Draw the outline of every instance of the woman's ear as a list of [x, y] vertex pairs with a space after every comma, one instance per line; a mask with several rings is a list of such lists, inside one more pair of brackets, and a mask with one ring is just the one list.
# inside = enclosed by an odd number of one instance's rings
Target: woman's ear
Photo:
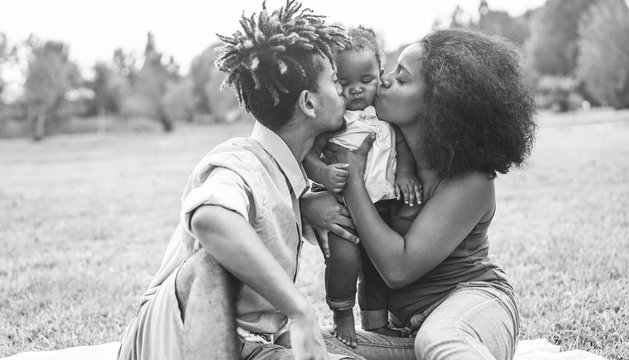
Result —
[[315, 108], [316, 108], [317, 100], [313, 93], [307, 90], [303, 90], [300, 94], [298, 100], [298, 105], [300, 109], [307, 117], [314, 118], [316, 117]]

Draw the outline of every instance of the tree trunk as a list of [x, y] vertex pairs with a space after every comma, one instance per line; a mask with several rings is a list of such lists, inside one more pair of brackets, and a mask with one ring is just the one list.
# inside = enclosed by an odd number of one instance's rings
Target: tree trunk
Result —
[[100, 135], [104, 135], [107, 131], [107, 113], [103, 106], [99, 107], [97, 112], [98, 120], [98, 132]]
[[42, 106], [37, 113], [36, 120], [34, 126], [32, 130], [32, 134], [33, 140], [38, 141], [42, 140], [44, 138], [45, 134], [46, 113], [46, 109]]

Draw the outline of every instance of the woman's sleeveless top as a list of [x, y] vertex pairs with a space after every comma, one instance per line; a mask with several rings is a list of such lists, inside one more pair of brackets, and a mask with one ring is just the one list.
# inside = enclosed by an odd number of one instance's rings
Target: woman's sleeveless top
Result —
[[509, 293], [513, 290], [507, 279], [505, 272], [488, 253], [489, 246], [488, 235], [488, 229], [493, 218], [493, 214], [488, 220], [478, 223], [448, 257], [432, 270], [414, 282], [400, 289], [392, 289], [389, 294], [389, 310], [395, 323], [399, 325], [407, 326], [411, 317], [417, 314], [430, 312], [459, 284], [467, 282], [487, 282]]

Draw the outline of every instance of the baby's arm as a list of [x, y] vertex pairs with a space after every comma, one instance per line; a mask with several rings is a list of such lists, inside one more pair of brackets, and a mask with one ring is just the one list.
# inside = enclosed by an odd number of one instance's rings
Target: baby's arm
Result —
[[341, 192], [346, 182], [346, 178], [349, 173], [346, 169], [349, 165], [337, 163], [331, 164], [327, 164], [320, 159], [320, 155], [324, 146], [329, 138], [328, 134], [322, 134], [315, 139], [315, 142], [312, 148], [305, 157], [303, 163], [304, 168], [309, 178], [314, 181], [325, 186], [330, 191], [337, 193]]
[[414, 206], [414, 203], [421, 204], [422, 200], [422, 193], [421, 184], [417, 175], [415, 160], [402, 133], [397, 126], [392, 125], [396, 135], [396, 151], [397, 163], [395, 183], [395, 195], [398, 200], [403, 196], [405, 203]]

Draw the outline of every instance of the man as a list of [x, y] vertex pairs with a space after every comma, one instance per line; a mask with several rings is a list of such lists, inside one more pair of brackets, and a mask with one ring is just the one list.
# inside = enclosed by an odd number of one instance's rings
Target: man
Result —
[[[257, 119], [250, 138], [233, 139], [215, 148], [195, 168], [184, 191], [181, 221], [170, 242], [160, 269], [143, 297], [137, 317], [132, 320], [122, 337], [118, 359], [268, 359], [327, 359], [328, 355], [313, 308], [295, 285], [302, 238], [299, 199], [307, 189], [307, 180], [300, 164], [318, 134], [339, 129], [345, 105], [333, 66], [332, 52], [347, 40], [341, 28], [325, 24], [321, 17], [301, 8], [301, 4], [288, 0], [286, 6], [269, 15], [264, 5], [260, 15], [240, 19], [244, 32], [237, 31], [232, 37], [218, 36], [225, 42], [224, 53], [217, 62], [220, 69], [228, 74], [226, 82], [234, 86], [241, 102]], [[274, 337], [284, 330], [289, 319], [292, 351], [274, 344]]]

